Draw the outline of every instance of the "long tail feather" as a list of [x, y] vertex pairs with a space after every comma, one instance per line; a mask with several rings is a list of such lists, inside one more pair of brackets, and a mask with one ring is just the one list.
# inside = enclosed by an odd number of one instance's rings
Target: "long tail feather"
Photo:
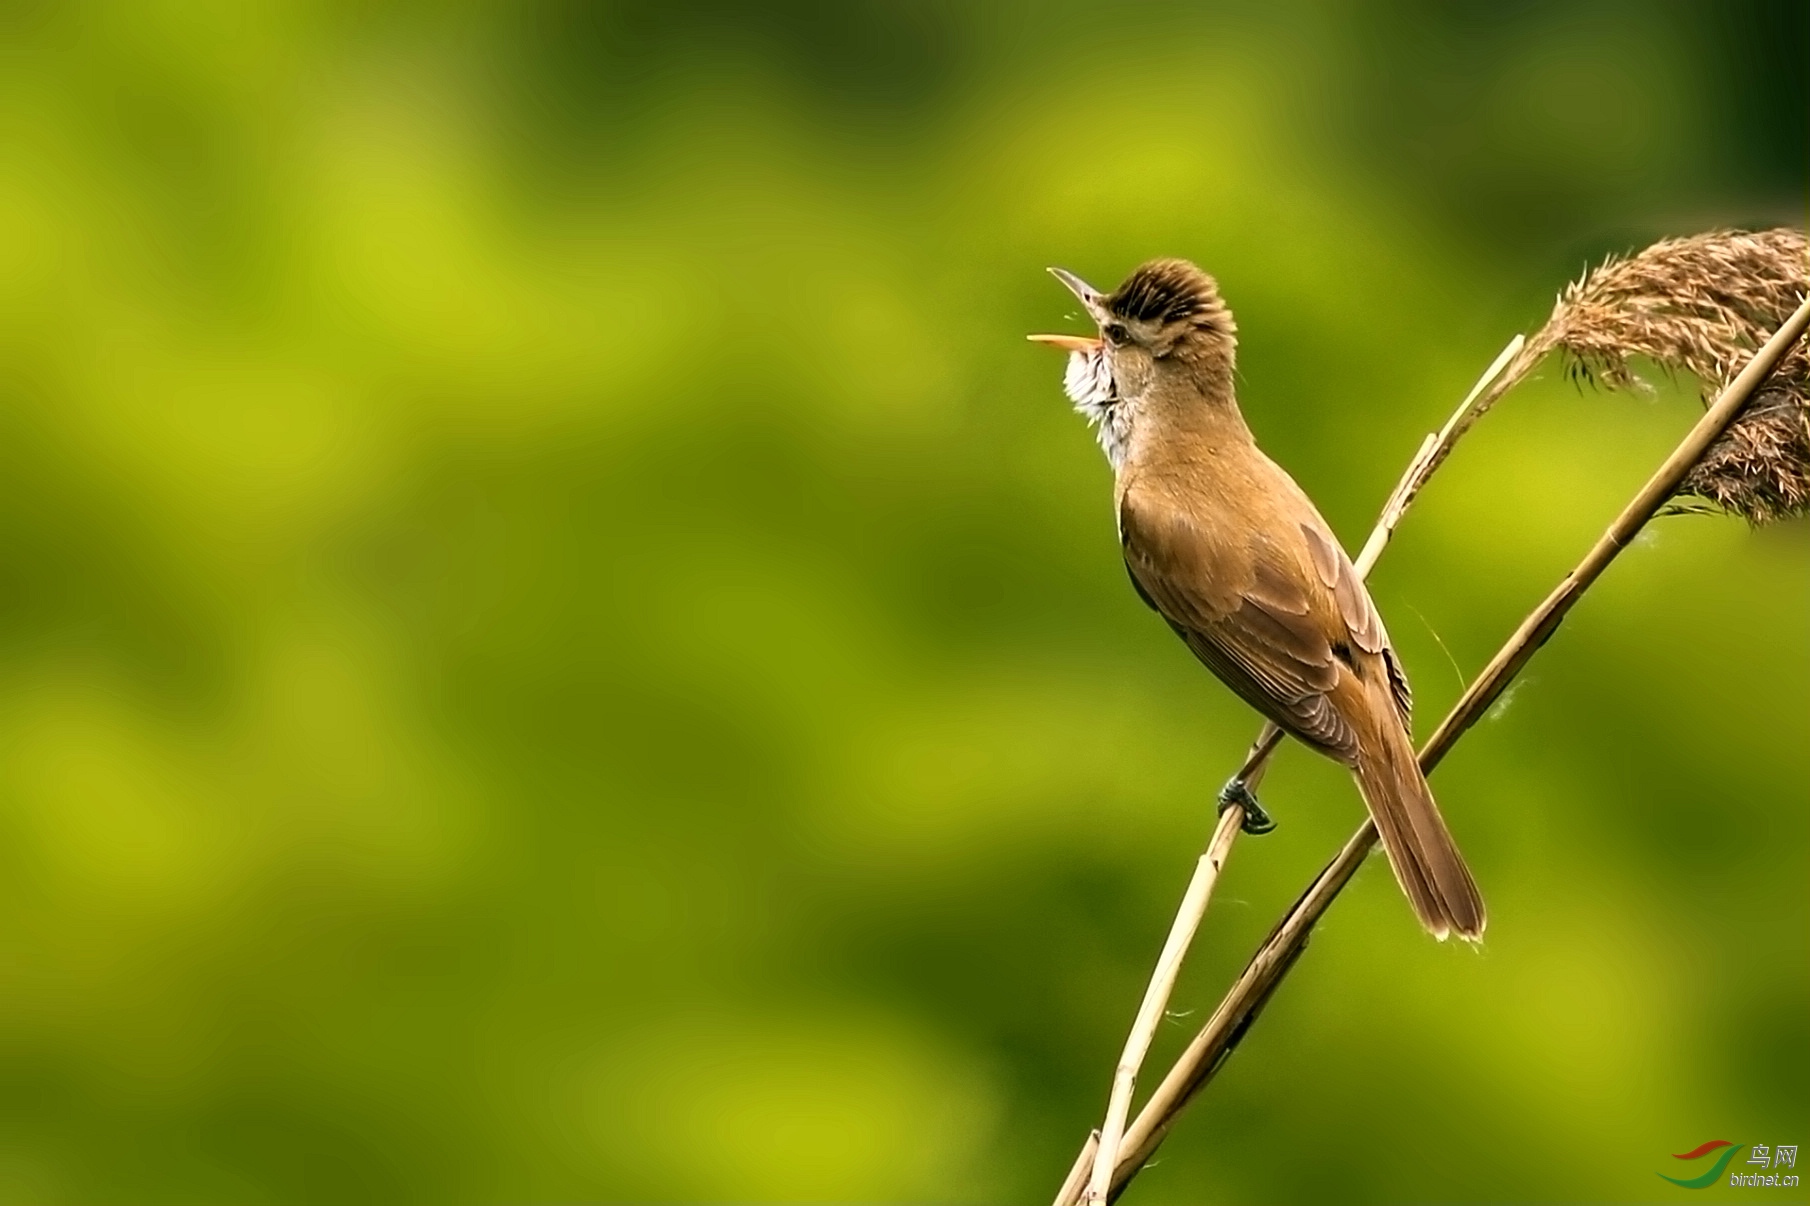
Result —
[[1442, 941], [1452, 932], [1469, 941], [1480, 940], [1488, 920], [1479, 889], [1443, 820], [1411, 748], [1405, 730], [1384, 722], [1372, 739], [1363, 742], [1354, 771], [1362, 796], [1375, 822], [1394, 874], [1424, 927]]

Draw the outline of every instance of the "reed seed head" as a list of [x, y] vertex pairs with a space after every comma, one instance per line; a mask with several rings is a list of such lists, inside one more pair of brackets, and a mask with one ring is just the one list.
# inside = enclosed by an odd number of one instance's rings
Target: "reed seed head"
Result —
[[[1631, 257], [1610, 260], [1565, 289], [1545, 326], [1530, 339], [1519, 361], [1528, 369], [1550, 350], [1562, 350], [1574, 378], [1616, 388], [1645, 388], [1631, 366], [1632, 357], [1645, 357], [1672, 371], [1685, 370], [1698, 378], [1706, 407], [1810, 291], [1810, 250], [1801, 231], [1779, 228], [1760, 232], [1722, 231], [1658, 242]], [[1758, 524], [1810, 513], [1810, 354], [1799, 340], [1721, 439], [1711, 446], [1678, 491]]]

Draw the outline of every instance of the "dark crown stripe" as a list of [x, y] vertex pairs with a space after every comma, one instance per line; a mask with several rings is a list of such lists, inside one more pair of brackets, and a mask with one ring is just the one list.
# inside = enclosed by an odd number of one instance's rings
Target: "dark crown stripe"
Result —
[[1192, 319], [1222, 307], [1211, 279], [1189, 262], [1178, 260], [1158, 260], [1140, 267], [1107, 300], [1107, 306], [1114, 315], [1127, 320], [1152, 321], [1164, 324]]

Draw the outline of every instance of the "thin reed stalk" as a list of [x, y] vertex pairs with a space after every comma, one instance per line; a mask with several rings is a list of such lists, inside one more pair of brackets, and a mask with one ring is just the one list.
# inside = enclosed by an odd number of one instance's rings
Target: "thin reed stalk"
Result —
[[[1114, 1075], [1106, 1119], [1098, 1133], [1097, 1153], [1118, 1152], [1137, 1078], [1178, 977], [1183, 959], [1208, 905], [1214, 887], [1243, 822], [1244, 808], [1235, 804], [1222, 812], [1208, 848], [1201, 856], [1150, 981]], [[1114, 1161], [1096, 1154], [1085, 1201], [1103, 1203], [1109, 1195]]]

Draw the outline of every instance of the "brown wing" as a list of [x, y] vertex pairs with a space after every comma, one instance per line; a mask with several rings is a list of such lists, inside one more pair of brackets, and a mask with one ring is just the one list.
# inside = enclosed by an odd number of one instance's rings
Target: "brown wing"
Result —
[[1349, 558], [1325, 529], [1303, 521], [1300, 526], [1316, 571], [1322, 583], [1332, 591], [1339, 613], [1354, 644], [1367, 652], [1381, 654], [1387, 671], [1392, 698], [1405, 727], [1410, 724], [1413, 703], [1411, 686], [1390, 642], [1382, 620]]
[[1341, 674], [1335, 642], [1344, 626], [1328, 607], [1326, 595], [1310, 594], [1305, 569], [1295, 551], [1256, 531], [1217, 532], [1195, 524], [1183, 509], [1132, 488], [1121, 501], [1120, 532], [1127, 565], [1141, 591], [1186, 642], [1192, 651], [1242, 698], [1293, 735], [1345, 763], [1355, 760], [1358, 737], [1329, 697]]

